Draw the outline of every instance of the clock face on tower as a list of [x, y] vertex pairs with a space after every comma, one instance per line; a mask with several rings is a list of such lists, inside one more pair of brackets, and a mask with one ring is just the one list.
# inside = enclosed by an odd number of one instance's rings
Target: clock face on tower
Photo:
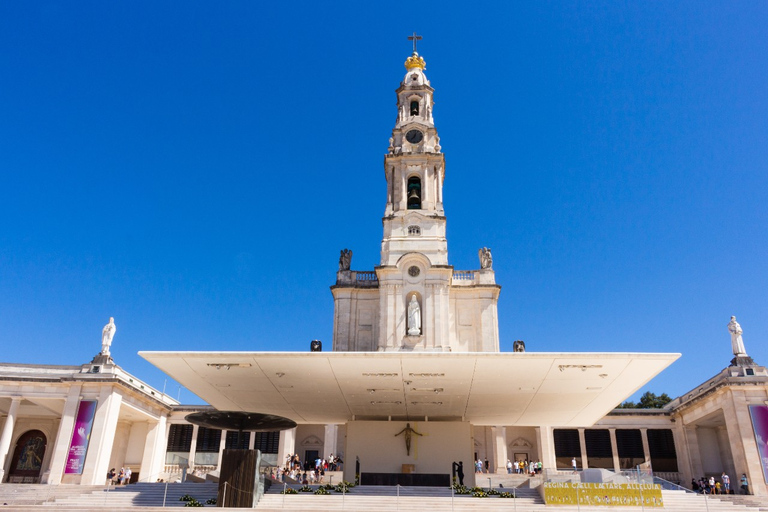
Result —
[[411, 143], [415, 144], [421, 142], [423, 138], [423, 133], [418, 130], [414, 129], [409, 131], [406, 134], [406, 140]]

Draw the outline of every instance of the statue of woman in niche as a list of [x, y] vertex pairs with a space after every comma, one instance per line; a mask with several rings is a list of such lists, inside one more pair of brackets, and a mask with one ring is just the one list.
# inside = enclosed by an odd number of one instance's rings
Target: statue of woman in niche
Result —
[[747, 356], [747, 355], [742, 337], [743, 332], [741, 327], [736, 320], [735, 316], [731, 316], [731, 320], [727, 326], [731, 336], [732, 348], [733, 354], [736, 356]]
[[417, 336], [421, 334], [421, 314], [420, 307], [415, 294], [413, 294], [408, 305], [407, 332], [408, 336]]

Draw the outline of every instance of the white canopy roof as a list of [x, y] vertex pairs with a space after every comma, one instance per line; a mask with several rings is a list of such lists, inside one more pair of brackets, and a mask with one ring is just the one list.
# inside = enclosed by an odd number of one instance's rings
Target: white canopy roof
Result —
[[219, 410], [239, 410], [280, 415], [301, 423], [344, 423], [351, 420], [422, 419], [468, 421], [476, 425], [500, 425], [581, 427], [593, 424], [677, 359], [681, 354], [649, 353], [545, 353], [331, 352], [144, 352], [140, 355]]

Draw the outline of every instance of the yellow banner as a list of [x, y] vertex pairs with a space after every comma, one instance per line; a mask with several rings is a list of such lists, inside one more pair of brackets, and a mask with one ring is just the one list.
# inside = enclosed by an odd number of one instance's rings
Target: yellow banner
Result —
[[553, 482], [543, 483], [544, 489], [544, 500], [547, 505], [572, 505], [599, 506], [630, 506], [663, 507], [661, 488], [658, 484], [629, 484]]

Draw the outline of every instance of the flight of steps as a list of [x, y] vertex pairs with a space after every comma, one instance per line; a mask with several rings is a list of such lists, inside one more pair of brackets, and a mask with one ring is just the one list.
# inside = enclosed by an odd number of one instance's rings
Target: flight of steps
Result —
[[66, 498], [104, 489], [104, 486], [64, 485], [22, 484], [4, 483], [0, 485], [0, 506], [35, 505], [40, 505], [47, 501], [51, 501], [57, 498]]
[[318, 496], [311, 493], [303, 493], [288, 495], [281, 494], [282, 486], [273, 486], [264, 495], [255, 509], [260, 512], [287, 511], [334, 511], [345, 510], [352, 511], [381, 512], [428, 510], [432, 512], [469, 511], [513, 510], [519, 506], [521, 511], [533, 510], [533, 506], [545, 507], [537, 491], [532, 489], [516, 489], [518, 498], [514, 499], [505, 499], [494, 497], [480, 499], [464, 495], [457, 495], [451, 498], [451, 489], [444, 487], [401, 486], [398, 494], [398, 487], [380, 486], [356, 486], [346, 496], [333, 492], [329, 495]]
[[216, 498], [218, 491], [218, 483], [137, 483], [124, 486], [110, 487], [108, 493], [105, 487], [76, 495], [71, 495], [64, 497], [57, 497], [53, 500], [45, 502], [45, 505], [56, 506], [75, 506], [94, 509], [103, 508], [113, 509], [127, 507], [162, 507], [165, 499], [165, 507], [182, 507], [186, 504], [178, 499], [187, 494], [193, 497], [199, 502], [203, 503], [210, 498]]
[[763, 512], [768, 512], [768, 499], [758, 497], [750, 495], [716, 495], [711, 498], [714, 500], [728, 501], [737, 504], [754, 507]]
[[[695, 511], [722, 512], [757, 512], [762, 509], [747, 501], [741, 503], [737, 500], [730, 500], [723, 496], [721, 500], [717, 497], [706, 497], [688, 492], [687, 491], [662, 491], [663, 500], [665, 509], [681, 512]], [[768, 506], [763, 499], [762, 510], [768, 510]], [[755, 498], [751, 496], [745, 496], [742, 498]], [[761, 501], [758, 498], [757, 503]]]
[[[644, 510], [640, 507], [600, 507], [545, 505], [535, 489], [515, 488], [517, 499], [505, 499], [496, 497], [478, 498], [464, 495], [451, 497], [450, 489], [430, 487], [400, 487], [398, 498], [396, 487], [358, 486], [344, 496], [336, 493], [320, 496], [309, 493], [286, 495], [280, 494], [281, 488], [274, 486], [264, 495], [256, 508], [257, 512], [300, 511], [330, 512], [339, 510], [377, 512], [425, 510], [432, 512], [494, 512], [498, 511], [543, 512], [603, 512], [607, 509], [624, 512], [639, 512]], [[663, 491], [664, 510], [672, 512], [759, 512], [759, 508], [729, 501], [710, 498], [705, 502], [703, 497], [682, 491]]]

